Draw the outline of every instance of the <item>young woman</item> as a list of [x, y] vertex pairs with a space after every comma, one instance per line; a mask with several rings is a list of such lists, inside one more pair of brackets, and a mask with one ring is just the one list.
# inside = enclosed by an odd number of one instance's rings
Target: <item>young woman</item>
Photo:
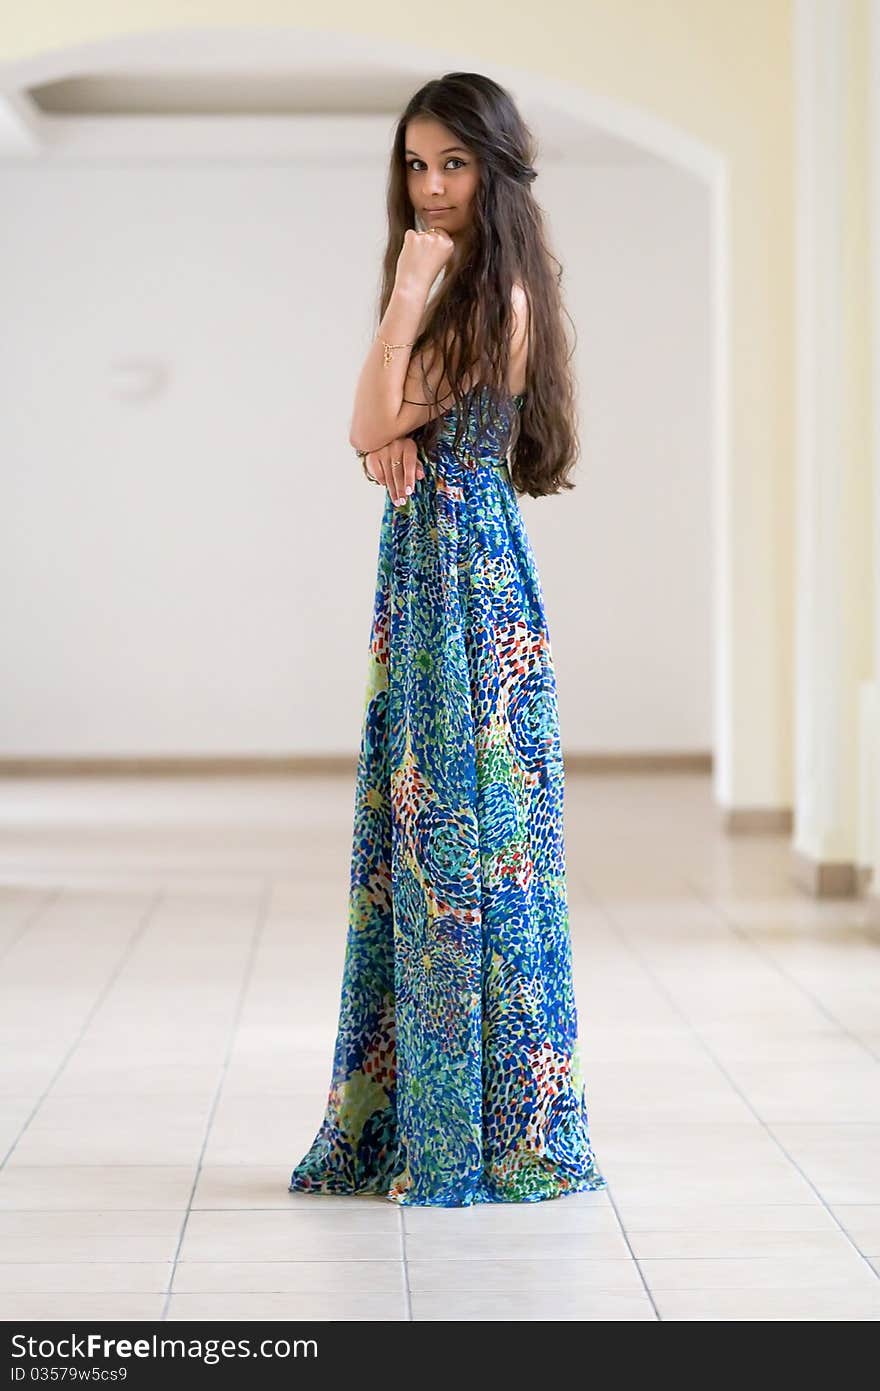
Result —
[[516, 497], [570, 489], [577, 439], [561, 302], [532, 185], [531, 138], [507, 92], [483, 75], [452, 72], [417, 91], [396, 126], [388, 193], [389, 230], [378, 329], [358, 380], [350, 436], [368, 476], [386, 486], [356, 792], [346, 956], [331, 1086], [323, 1125], [289, 1180], [290, 1191], [380, 1194], [401, 1205], [465, 1206], [485, 1202], [528, 1202], [606, 1186], [591, 1150], [572, 979], [563, 836], [563, 770], [554, 672], [541, 584]]

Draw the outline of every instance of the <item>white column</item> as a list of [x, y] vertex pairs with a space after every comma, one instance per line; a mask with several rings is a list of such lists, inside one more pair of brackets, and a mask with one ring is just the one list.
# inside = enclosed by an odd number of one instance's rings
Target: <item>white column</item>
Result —
[[873, 496], [872, 516], [873, 520], [872, 591], [873, 615], [871, 679], [863, 685], [863, 715], [861, 724], [860, 843], [859, 864], [869, 878], [868, 893], [880, 918], [880, 3], [874, 0], [870, 7], [868, 42], [869, 142], [869, 218], [871, 333], [870, 391], [872, 407], [871, 417], [871, 453]]
[[797, 0], [795, 15], [796, 144], [796, 306], [797, 310], [796, 459], [795, 806], [793, 843], [795, 875], [804, 888], [819, 895], [844, 895], [857, 892], [861, 794], [859, 710], [870, 659], [868, 480], [865, 287], [864, 190], [859, 191], [857, 162], [866, 148], [857, 128], [858, 102], [866, 99], [866, 55], [857, 38], [867, 16], [857, 0], [842, 6], [838, 0]]

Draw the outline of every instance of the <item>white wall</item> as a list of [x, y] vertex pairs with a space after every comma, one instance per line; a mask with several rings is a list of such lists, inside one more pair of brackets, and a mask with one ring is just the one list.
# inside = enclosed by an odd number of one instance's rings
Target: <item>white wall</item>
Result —
[[[362, 162], [346, 166], [0, 166], [2, 337], [0, 341], [0, 530], [3, 679], [0, 685], [0, 755], [351, 752], [359, 732], [382, 494], [365, 483], [347, 440], [351, 394], [371, 329], [382, 242], [384, 168]], [[547, 211], [579, 337], [583, 454], [573, 494], [521, 503], [542, 573], [559, 679], [563, 739], [567, 750], [701, 750], [710, 746], [709, 255], [706, 194], [686, 176], [657, 164], [604, 167], [568, 163], [545, 170], [534, 190]], [[114, 362], [134, 355], [166, 364], [165, 393], [137, 404], [116, 399], [109, 388]]]
[[687, 175], [658, 166], [599, 168], [567, 166], [547, 179], [553, 194], [546, 197], [578, 336], [577, 373], [581, 388], [581, 457], [572, 494], [521, 502], [544, 581], [559, 687], [560, 720], [565, 747], [581, 751], [704, 751], [712, 746], [711, 593], [709, 206], [704, 187]]

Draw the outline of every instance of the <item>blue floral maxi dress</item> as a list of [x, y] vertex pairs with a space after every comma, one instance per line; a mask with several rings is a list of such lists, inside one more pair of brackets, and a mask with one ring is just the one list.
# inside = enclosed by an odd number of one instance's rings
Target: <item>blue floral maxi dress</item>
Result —
[[[605, 1186], [590, 1144], [572, 978], [563, 835], [563, 771], [554, 672], [541, 585], [506, 459], [523, 399], [477, 387], [441, 419], [439, 439], [418, 454], [425, 473], [402, 508], [385, 495], [356, 787], [347, 938], [337, 1038], [326, 1115], [310, 1149], [292, 1171], [289, 1191], [381, 1194], [401, 1205], [465, 1206], [483, 1202], [528, 1202]], [[465, 412], [464, 442], [453, 448], [457, 411]]]

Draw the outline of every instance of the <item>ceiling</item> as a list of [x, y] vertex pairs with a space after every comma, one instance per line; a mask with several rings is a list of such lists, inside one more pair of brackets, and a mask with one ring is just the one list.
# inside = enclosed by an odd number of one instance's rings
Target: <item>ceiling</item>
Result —
[[[389, 128], [426, 75], [371, 67], [354, 73], [349, 65], [337, 71], [329, 67], [284, 71], [253, 68], [182, 71], [178, 66], [168, 72], [127, 70], [85, 72], [32, 84], [20, 92], [37, 114], [56, 127], [60, 123], [92, 118], [207, 118], [386, 117]], [[540, 133], [540, 157], [608, 164], [654, 163], [656, 158], [642, 147], [568, 115], [556, 108], [535, 109], [534, 104], [527, 114], [532, 129]]]

